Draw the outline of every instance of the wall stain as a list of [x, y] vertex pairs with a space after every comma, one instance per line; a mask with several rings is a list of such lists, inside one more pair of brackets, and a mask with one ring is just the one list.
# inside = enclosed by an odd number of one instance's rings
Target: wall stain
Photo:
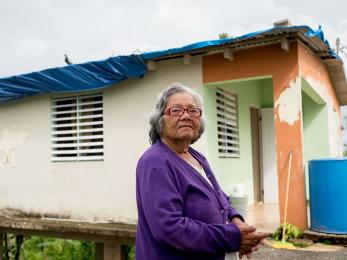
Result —
[[4, 129], [0, 134], [0, 167], [3, 168], [14, 168], [16, 164], [15, 163], [15, 151], [19, 148], [23, 146], [23, 144], [28, 137], [29, 135], [26, 133], [21, 132], [13, 130]]

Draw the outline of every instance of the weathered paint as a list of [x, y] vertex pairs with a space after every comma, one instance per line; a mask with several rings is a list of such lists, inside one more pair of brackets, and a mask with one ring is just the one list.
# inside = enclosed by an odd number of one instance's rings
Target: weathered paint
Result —
[[284, 201], [286, 190], [286, 183], [289, 166], [288, 162], [290, 150], [294, 153], [291, 168], [290, 192], [288, 210], [288, 221], [302, 228], [307, 228], [307, 223], [305, 193], [304, 161], [303, 152], [303, 129], [301, 87], [303, 76], [315, 92], [310, 96], [319, 103], [326, 103], [328, 108], [329, 150], [330, 156], [342, 155], [342, 142], [339, 119], [340, 111], [338, 102], [327, 70], [321, 60], [300, 43], [291, 43], [290, 52], [284, 52], [279, 45], [252, 49], [235, 52], [233, 61], [226, 60], [220, 55], [211, 55], [203, 58], [203, 75], [204, 83], [208, 83], [235, 80], [252, 77], [260, 77], [264, 75], [272, 75], [275, 105], [275, 125], [277, 149], [280, 205], [281, 220], [283, 221], [284, 207]]
[[28, 137], [27, 133], [20, 132], [14, 129], [3, 129], [1, 133], [0, 134], [0, 168], [11, 168], [15, 167], [15, 151], [20, 148]]
[[[299, 74], [307, 79], [311, 83], [315, 81], [319, 85], [317, 89], [317, 92], [321, 94], [323, 97], [328, 95], [332, 101], [334, 108], [338, 109], [340, 105], [338, 101], [331, 81], [326, 67], [319, 58], [310, 51], [304, 45], [300, 43], [298, 46], [299, 68]], [[317, 85], [313, 83], [313, 87], [317, 88]], [[327, 91], [327, 95], [322, 93]]]
[[289, 124], [289, 125], [293, 125], [294, 123], [300, 119], [301, 106], [301, 102], [300, 95], [301, 90], [300, 85], [300, 79], [298, 76], [297, 78], [291, 81], [288, 88], [283, 91], [278, 98], [275, 103], [275, 108], [278, 108], [278, 113], [280, 122], [285, 122]]
[[[275, 124], [277, 157], [277, 161], [279, 188], [279, 195], [281, 219], [283, 220], [284, 208], [284, 203], [286, 188], [286, 182], [288, 171], [288, 164], [289, 152], [293, 150], [293, 157], [291, 171], [291, 181], [287, 220], [303, 229], [307, 228], [307, 222], [304, 177], [303, 156], [303, 136], [302, 127], [301, 104], [299, 107], [297, 100], [294, 104], [295, 116], [286, 110], [281, 108], [281, 116], [278, 109], [291, 99], [297, 98], [301, 101], [301, 92], [299, 91], [301, 82], [298, 78], [299, 74], [298, 63], [298, 48], [296, 43], [291, 43], [290, 52], [284, 52], [279, 45], [262, 47], [235, 52], [233, 61], [225, 60], [222, 55], [212, 55], [204, 57], [203, 62], [203, 75], [204, 83], [208, 83], [268, 75], [272, 75], [273, 79], [273, 96], [277, 106], [275, 109]], [[289, 93], [281, 97], [282, 92]]]
[[329, 141], [329, 152], [331, 157], [342, 156], [343, 150], [342, 132], [340, 127], [341, 125], [341, 118], [340, 105], [339, 103], [326, 67], [319, 59], [319, 58], [311, 53], [303, 44], [298, 44], [299, 68], [299, 74], [306, 79], [310, 85], [323, 100], [327, 104], [328, 112]]

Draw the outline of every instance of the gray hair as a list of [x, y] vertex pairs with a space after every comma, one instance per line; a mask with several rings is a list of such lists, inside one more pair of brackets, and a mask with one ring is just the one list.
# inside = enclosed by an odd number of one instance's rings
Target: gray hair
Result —
[[[163, 128], [164, 121], [163, 118], [163, 114], [168, 102], [169, 97], [175, 94], [180, 93], [186, 93], [192, 96], [197, 103], [198, 107], [202, 109], [202, 98], [197, 92], [190, 88], [185, 86], [180, 83], [174, 83], [158, 95], [155, 107], [155, 109], [151, 115], [149, 120], [150, 128], [149, 132], [150, 144], [154, 144], [158, 139], [159, 141]], [[196, 142], [200, 138], [203, 133], [205, 129], [205, 119], [203, 115], [201, 118], [201, 125], [197, 137], [193, 139], [191, 143]]]

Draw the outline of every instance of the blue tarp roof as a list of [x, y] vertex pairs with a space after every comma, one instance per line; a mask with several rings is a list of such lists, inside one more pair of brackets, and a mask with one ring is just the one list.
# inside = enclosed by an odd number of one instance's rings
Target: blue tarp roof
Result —
[[238, 37], [233, 38], [200, 42], [184, 46], [184, 47], [144, 53], [140, 55], [133, 55], [112, 57], [102, 61], [91, 62], [48, 69], [42, 71], [4, 78], [0, 78], [0, 103], [38, 94], [43, 93], [55, 93], [74, 92], [86, 90], [94, 90], [106, 87], [130, 78], [138, 78], [143, 76], [147, 71], [147, 67], [144, 61], [165, 56], [192, 51], [208, 47], [214, 47], [252, 37], [275, 30], [287, 30], [304, 29], [307, 37], [316, 37], [326, 43], [331, 55], [337, 57], [331, 50], [328, 43], [325, 39], [321, 28], [314, 30], [307, 26], [292, 26], [290, 27], [277, 28], [255, 32]]
[[87, 90], [93, 90], [105, 87], [120, 82], [129, 78], [136, 78], [141, 77], [147, 72], [147, 67], [142, 58], [137, 55], [132, 55], [128, 56], [124, 56], [112, 57], [102, 61], [89, 62], [81, 64], [71, 65], [63, 67], [48, 69], [42, 71], [4, 78], [0, 79], [0, 103], [17, 99], [42, 93], [58, 93], [73, 92]]
[[[299, 30], [303, 29], [306, 30], [305, 35], [309, 37], [316, 37], [323, 41], [327, 46], [330, 50], [329, 42], [325, 39], [321, 26], [316, 30], [311, 29], [309, 26], [291, 26], [289, 27], [275, 27], [270, 29], [254, 32], [237, 37], [232, 37], [232, 38], [216, 40], [208, 41], [204, 41], [195, 43], [178, 48], [174, 48], [160, 51], [146, 52], [141, 55], [144, 60], [148, 60], [162, 57], [163, 56], [175, 55], [175, 54], [187, 52], [196, 50], [208, 47], [212, 47], [222, 45], [227, 43], [231, 43], [249, 38], [255, 37], [255, 36], [276, 30], [280, 29], [284, 30], [288, 29], [292, 30], [295, 29]], [[337, 55], [332, 52], [330, 54], [337, 57]]]

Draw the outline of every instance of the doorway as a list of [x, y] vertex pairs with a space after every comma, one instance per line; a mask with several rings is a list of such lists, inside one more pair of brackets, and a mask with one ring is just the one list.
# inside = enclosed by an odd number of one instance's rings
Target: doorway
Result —
[[261, 146], [260, 133], [261, 129], [260, 124], [261, 122], [259, 109], [251, 107], [250, 109], [251, 127], [251, 131], [252, 155], [253, 181], [253, 185], [254, 203], [257, 203], [263, 201], [263, 195], [261, 172], [261, 163], [260, 150]]
[[261, 152], [262, 172], [263, 194], [263, 203], [279, 203], [278, 186], [277, 165], [276, 144], [275, 139], [276, 141], [274, 122], [274, 108], [262, 108], [261, 111]]
[[253, 177], [253, 183], [254, 203], [262, 202], [267, 203], [279, 203], [278, 192], [277, 160], [276, 151], [274, 121], [274, 108], [267, 108], [259, 109], [250, 107], [251, 129], [252, 155]]

